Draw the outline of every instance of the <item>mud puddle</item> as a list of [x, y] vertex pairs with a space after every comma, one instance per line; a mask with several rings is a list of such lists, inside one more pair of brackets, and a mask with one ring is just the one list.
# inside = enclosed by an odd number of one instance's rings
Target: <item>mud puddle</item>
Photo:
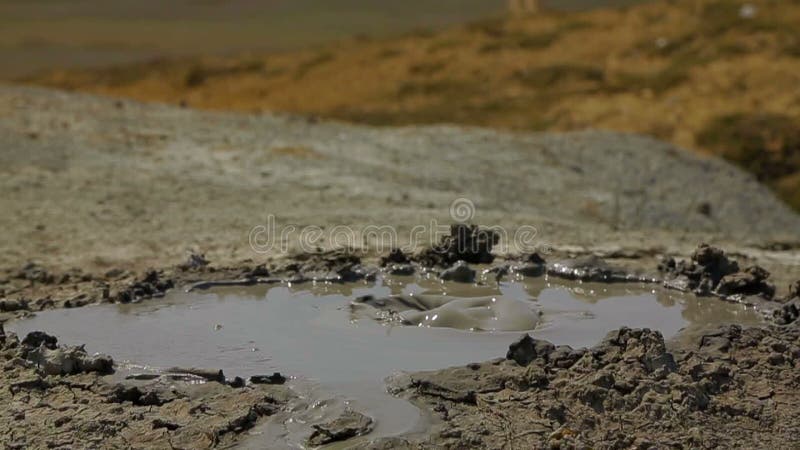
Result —
[[567, 282], [546, 277], [482, 285], [447, 283], [425, 278], [391, 277], [368, 283], [279, 285], [242, 288], [222, 288], [200, 293], [173, 292], [162, 301], [131, 305], [102, 305], [77, 309], [48, 311], [6, 326], [19, 334], [41, 329], [58, 336], [62, 344], [86, 344], [87, 351], [112, 354], [120, 364], [120, 374], [161, 371], [174, 366], [222, 369], [228, 378], [281, 373], [291, 377], [289, 383], [303, 399], [252, 432], [242, 446], [258, 448], [267, 443], [302, 447], [312, 425], [332, 420], [348, 407], [374, 418], [375, 426], [368, 438], [426, 431], [429, 422], [412, 404], [387, 394], [383, 379], [397, 371], [431, 370], [504, 356], [508, 346], [527, 326], [535, 337], [574, 347], [592, 346], [610, 330], [624, 326], [647, 327], [661, 331], [667, 339], [684, 329], [725, 323], [760, 324], [759, 312], [740, 305], [687, 295], [646, 284], [602, 284]]

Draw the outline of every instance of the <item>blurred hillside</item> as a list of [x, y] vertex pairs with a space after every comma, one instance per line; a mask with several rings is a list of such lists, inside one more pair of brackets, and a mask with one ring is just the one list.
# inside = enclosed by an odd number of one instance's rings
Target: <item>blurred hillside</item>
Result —
[[21, 80], [27, 83], [213, 109], [248, 111], [284, 111], [376, 125], [388, 125], [448, 122], [524, 130], [565, 130], [597, 128], [646, 133], [701, 152], [718, 154], [748, 169], [796, 208], [800, 208], [800, 26], [800, 0], [759, 0], [748, 2], [725, 0], [665, 0], [626, 8], [571, 13], [555, 12], [487, 20], [439, 32], [418, 32], [395, 38], [352, 39], [322, 48], [280, 53], [159, 61], [94, 70], [53, 71]]
[[[171, 0], [167, 2], [155, 0], [0, 0], [0, 77], [14, 77], [54, 68], [98, 67], [103, 65], [140, 62], [148, 59], [227, 54], [245, 51], [280, 51], [322, 44], [360, 34], [387, 36], [422, 27], [435, 29], [495, 14], [503, 10], [505, 0], [407, 0], [403, 2], [367, 0]], [[585, 2], [589, 0], [570, 0], [566, 3]]]

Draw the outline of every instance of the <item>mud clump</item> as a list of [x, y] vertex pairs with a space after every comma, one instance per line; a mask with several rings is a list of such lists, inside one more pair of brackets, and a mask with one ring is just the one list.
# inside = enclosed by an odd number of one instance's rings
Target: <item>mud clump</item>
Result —
[[318, 254], [302, 255], [297, 262], [290, 263], [282, 270], [291, 273], [295, 273], [295, 277], [301, 280], [318, 280], [322, 279], [330, 281], [345, 282], [357, 281], [363, 279], [368, 275], [366, 270], [362, 266], [361, 257], [355, 254], [341, 250]]
[[506, 358], [514, 361], [521, 366], [527, 366], [534, 360], [541, 357], [546, 360], [550, 353], [555, 350], [555, 346], [549, 342], [532, 338], [529, 334], [525, 334], [512, 344], [511, 344], [507, 353]]
[[24, 300], [18, 299], [5, 299], [0, 301], [0, 312], [12, 312], [21, 311], [29, 309], [28, 302]]
[[440, 278], [445, 281], [453, 281], [461, 283], [471, 283], [475, 281], [476, 275], [476, 271], [470, 268], [468, 264], [464, 261], [458, 261], [447, 269], [441, 272]]
[[794, 298], [800, 299], [800, 280], [799, 280], [795, 282], [790, 286], [788, 295], [786, 299], [789, 300], [796, 299]]
[[183, 271], [189, 271], [202, 269], [208, 266], [211, 262], [202, 254], [197, 254], [193, 253], [188, 256], [186, 261], [178, 266], [179, 269]]
[[134, 281], [111, 297], [115, 303], [133, 303], [152, 298], [159, 298], [164, 296], [168, 290], [173, 288], [175, 284], [172, 279], [164, 277], [162, 273], [155, 270], [151, 270], [146, 273], [144, 277]]
[[618, 330], [610, 332], [602, 342], [592, 349], [596, 354], [615, 362], [624, 358], [638, 363], [638, 367], [648, 373], [652, 373], [656, 371], [673, 372], [678, 369], [673, 355], [667, 352], [664, 339], [660, 332], [647, 329], [636, 329], [622, 328]]
[[800, 298], [792, 300], [773, 312], [773, 320], [779, 325], [788, 325], [797, 322], [797, 319], [800, 318]]
[[523, 261], [516, 264], [512, 264], [509, 268], [511, 271], [527, 277], [536, 277], [544, 275], [547, 271], [547, 267], [545, 259], [541, 257], [538, 253], [532, 253]]
[[110, 356], [101, 355], [89, 356], [83, 348], [77, 345], [72, 347], [62, 347], [55, 349], [49, 349], [45, 347], [39, 347], [28, 352], [27, 359], [32, 363], [36, 364], [42, 374], [47, 375], [72, 375], [82, 373], [95, 372], [102, 375], [113, 373], [113, 360]]
[[128, 402], [136, 406], [161, 406], [171, 402], [180, 397], [168, 390], [149, 387], [128, 386], [120, 384], [111, 388], [106, 395], [107, 401], [113, 403], [124, 403]]
[[104, 355], [88, 355], [83, 346], [57, 346], [57, 338], [36, 330], [28, 334], [22, 341], [18, 350], [18, 356], [31, 363], [37, 367], [39, 373], [45, 376], [54, 375], [70, 375], [95, 372], [102, 375], [114, 373], [114, 363], [111, 357]]
[[401, 249], [397, 248], [393, 248], [388, 254], [380, 258], [380, 266], [383, 267], [389, 266], [391, 264], [406, 264], [410, 263], [410, 259], [408, 257]]
[[473, 264], [488, 264], [494, 261], [494, 257], [491, 253], [493, 246], [498, 243], [500, 237], [496, 232], [486, 229], [480, 229], [477, 225], [455, 224], [450, 227], [450, 235], [442, 237], [441, 241], [417, 255], [415, 259], [425, 266], [434, 267], [432, 266], [448, 267], [460, 261]]
[[46, 348], [53, 350], [57, 348], [58, 339], [55, 337], [41, 331], [34, 331], [27, 334], [21, 343], [23, 347], [34, 349], [43, 346]]
[[284, 384], [288, 379], [280, 373], [276, 372], [271, 375], [255, 375], [250, 377], [250, 383], [255, 384], [259, 384], [280, 385]]
[[373, 419], [355, 411], [347, 410], [339, 417], [327, 423], [320, 425], [314, 425], [314, 430], [307, 442], [309, 446], [320, 446], [339, 441], [343, 441], [351, 438], [369, 433], [373, 427]]
[[679, 288], [685, 286], [686, 289], [707, 294], [713, 290], [724, 276], [734, 274], [740, 270], [737, 262], [729, 259], [721, 249], [704, 244], [700, 244], [694, 251], [690, 260], [677, 262], [673, 258], [668, 258], [659, 265], [659, 270], [674, 277], [668, 286]]
[[770, 299], [775, 295], [775, 287], [765, 281], [771, 276], [766, 270], [758, 266], [752, 266], [747, 268], [743, 271], [728, 275], [722, 278], [715, 289], [715, 292], [724, 296], [743, 295], [747, 296], [752, 295], [759, 295], [765, 298]]
[[20, 269], [15, 278], [32, 282], [32, 283], [49, 284], [55, 283], [57, 280], [55, 275], [49, 272], [41, 266], [35, 263], [28, 263]]
[[785, 304], [780, 308], [774, 311], [773, 312], [773, 320], [779, 325], [787, 325], [797, 323], [800, 316], [800, 279], [790, 286], [789, 292], [784, 301]]
[[722, 297], [745, 296], [759, 296], [765, 299], [773, 299], [775, 292], [775, 287], [766, 281], [770, 275], [766, 270], [758, 266], [751, 266], [740, 272], [739, 265], [736, 261], [729, 259], [721, 249], [706, 244], [702, 244], [696, 248], [689, 261], [681, 261], [677, 262], [672, 258], [668, 258], [661, 262], [657, 268], [668, 277], [664, 283], [666, 287], [684, 291], [690, 291], [698, 295], [717, 295]]
[[416, 270], [408, 256], [399, 248], [394, 248], [387, 255], [380, 257], [380, 267], [384, 268], [388, 274], [399, 276], [409, 276], [414, 274]]

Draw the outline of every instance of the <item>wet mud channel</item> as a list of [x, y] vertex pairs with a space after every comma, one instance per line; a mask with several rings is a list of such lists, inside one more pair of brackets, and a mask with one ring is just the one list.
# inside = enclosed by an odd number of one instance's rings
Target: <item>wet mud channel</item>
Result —
[[364, 414], [361, 440], [427, 433], [432, 419], [407, 400], [389, 395], [384, 379], [398, 373], [440, 369], [493, 359], [504, 354], [512, 342], [525, 332], [536, 338], [575, 348], [595, 346], [609, 331], [625, 326], [658, 330], [668, 340], [683, 330], [727, 324], [761, 325], [761, 314], [751, 307], [731, 302], [699, 300], [696, 296], [641, 282], [597, 283], [566, 280], [549, 276], [531, 277], [516, 276], [499, 282], [485, 273], [476, 284], [444, 281], [424, 273], [413, 276], [380, 275], [373, 280], [348, 283], [281, 283], [243, 287], [216, 287], [200, 291], [172, 290], [162, 301], [120, 305], [108, 304], [40, 312], [30, 318], [7, 323], [5, 327], [21, 336], [39, 329], [58, 335], [60, 344], [77, 345], [85, 343], [87, 351], [114, 355], [117, 365], [116, 379], [150, 379], [164, 376], [174, 367], [196, 367], [223, 371], [228, 380], [238, 377], [252, 382], [277, 377], [299, 395], [291, 407], [252, 429], [240, 444], [245, 448], [262, 448], [265, 444], [298, 447], [306, 446], [316, 426], [341, 416], [345, 410]]

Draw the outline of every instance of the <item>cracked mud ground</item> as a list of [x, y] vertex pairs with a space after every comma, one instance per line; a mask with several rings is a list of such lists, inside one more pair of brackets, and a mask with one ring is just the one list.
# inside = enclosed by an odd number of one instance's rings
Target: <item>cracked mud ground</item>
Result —
[[397, 393], [406, 394], [431, 410], [440, 421], [433, 441], [420, 444], [398, 439], [384, 441], [387, 448], [575, 448], [796, 448], [800, 410], [798, 363], [800, 356], [800, 329], [796, 326], [789, 328], [748, 329], [732, 326], [710, 333], [691, 345], [670, 352], [659, 333], [638, 329], [622, 329], [611, 333], [601, 344], [582, 352], [542, 345], [536, 357], [527, 367], [505, 359], [453, 369], [408, 375], [393, 381], [393, 388]]
[[[437, 420], [426, 436], [392, 438], [369, 446], [529, 448], [542, 446], [655, 447], [797, 447], [798, 371], [797, 290], [800, 219], [749, 176], [721, 161], [699, 158], [648, 138], [600, 132], [520, 135], [450, 127], [384, 129], [311, 122], [300, 118], [206, 113], [34, 89], [0, 88], [0, 206], [3, 210], [0, 263], [0, 321], [55, 307], [75, 307], [97, 302], [156, 301], [167, 290], [196, 281], [242, 279], [325, 271], [352, 275], [352, 258], [258, 255], [249, 249], [247, 233], [273, 213], [280, 224], [391, 224], [402, 233], [433, 218], [448, 224], [448, 207], [456, 197], [470, 198], [477, 206], [476, 222], [514, 227], [533, 223], [552, 253], [547, 260], [590, 254], [602, 256], [631, 270], [653, 272], [671, 256], [687, 259], [700, 241], [717, 244], [740, 262], [723, 289], [760, 287], [763, 273], [748, 266], [764, 266], [776, 288], [770, 306], [778, 309], [780, 322], [761, 329], [727, 328], [668, 343], [650, 331], [622, 330], [589, 351], [554, 349], [536, 342], [527, 366], [508, 359], [401, 377], [390, 383], [395, 393], [412, 398]], [[242, 432], [291, 402], [291, 393], [280, 385], [161, 384], [157, 381], [122, 383], [99, 373], [42, 374], [13, 336], [6, 336], [2, 345], [2, 445], [12, 448], [74, 447], [195, 448], [235, 445]], [[717, 301], [722, 279], [699, 270], [696, 263], [665, 265], [663, 273], [692, 290], [708, 288], [708, 301]]]

